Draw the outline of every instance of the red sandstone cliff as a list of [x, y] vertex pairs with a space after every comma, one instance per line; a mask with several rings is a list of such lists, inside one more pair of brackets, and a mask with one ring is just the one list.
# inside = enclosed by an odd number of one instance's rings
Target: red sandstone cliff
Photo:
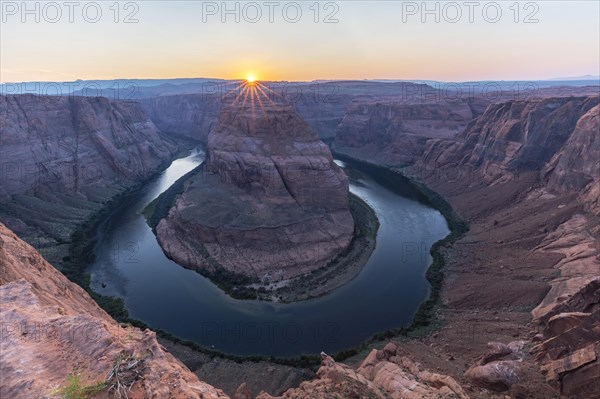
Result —
[[69, 385], [69, 376], [78, 376], [80, 386], [88, 386], [107, 381], [95, 398], [111, 398], [117, 395], [118, 380], [121, 385], [120, 395], [127, 394], [129, 398], [172, 398], [225, 399], [229, 397], [220, 391], [202, 382], [157, 343], [154, 332], [120, 325], [96, 305], [85, 291], [70, 281], [48, 263], [31, 247], [0, 223], [0, 290], [2, 338], [0, 342], [0, 397], [13, 399], [48, 398], [60, 396], [61, 390]]

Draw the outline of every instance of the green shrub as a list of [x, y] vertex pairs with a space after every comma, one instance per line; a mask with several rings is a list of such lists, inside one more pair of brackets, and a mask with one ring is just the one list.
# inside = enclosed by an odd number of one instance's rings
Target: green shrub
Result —
[[81, 386], [81, 379], [79, 374], [75, 374], [71, 373], [67, 378], [67, 384], [63, 387], [58, 390], [58, 394], [61, 395], [61, 399], [87, 399], [96, 394], [102, 391], [106, 388], [106, 382], [100, 382], [93, 384], [85, 386]]

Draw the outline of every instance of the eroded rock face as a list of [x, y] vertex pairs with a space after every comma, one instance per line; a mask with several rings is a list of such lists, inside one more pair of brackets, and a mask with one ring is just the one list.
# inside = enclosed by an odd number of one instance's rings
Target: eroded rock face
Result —
[[560, 271], [560, 276], [550, 282], [551, 288], [542, 301], [532, 312], [534, 320], [544, 324], [548, 324], [552, 317], [561, 313], [582, 312], [589, 312], [595, 307], [600, 306], [600, 267], [598, 239], [590, 231], [590, 224], [584, 215], [578, 214], [563, 223], [554, 231], [548, 234], [535, 251], [542, 252], [556, 252], [565, 256], [553, 266]]
[[271, 101], [267, 98], [246, 99], [242, 96], [226, 105], [222, 110], [217, 124], [208, 137], [207, 158], [204, 169], [187, 183], [184, 191], [166, 217], [157, 225], [157, 237], [164, 251], [179, 263], [188, 267], [214, 272], [220, 268], [237, 274], [275, 281], [294, 277], [325, 266], [348, 246], [352, 238], [354, 222], [349, 210], [347, 177], [333, 161], [330, 151], [303, 120], [287, 105]]
[[[2, 326], [2, 339], [0, 343], [0, 372], [2, 376], [0, 394], [2, 398], [24, 399], [58, 397], [61, 388], [68, 386], [68, 375], [79, 375], [81, 387], [105, 381], [117, 364], [121, 361], [124, 366], [118, 368], [121, 377], [133, 384], [128, 392], [128, 398], [165, 398], [227, 399], [226, 394], [201, 381], [159, 345], [154, 332], [121, 326], [102, 310], [95, 303], [83, 289], [71, 282], [47, 262], [29, 245], [20, 240], [15, 234], [0, 223], [0, 319]], [[112, 378], [97, 397], [113, 397], [115, 390], [107, 392], [114, 382]]]
[[[541, 342], [532, 349], [532, 353], [540, 363], [548, 381], [556, 390], [569, 397], [595, 397], [600, 394], [600, 387], [591, 381], [597, 381], [600, 374], [600, 278], [591, 276], [581, 284], [582, 279], [565, 280], [575, 287], [569, 291], [562, 290], [563, 297], [559, 297], [558, 304], [549, 312], [543, 315], [539, 321], [544, 327]], [[553, 291], [558, 288], [554, 284]]]
[[[68, 242], [74, 229], [104, 206], [106, 202], [128, 188], [152, 176], [175, 153], [175, 146], [163, 140], [155, 126], [135, 103], [114, 101], [99, 97], [59, 97], [24, 95], [0, 96], [0, 158], [2, 162], [2, 183], [0, 189], [1, 218], [10, 228], [39, 248]], [[54, 262], [61, 259], [60, 253], [50, 253], [48, 258]]]
[[574, 98], [563, 97], [529, 101], [515, 101], [499, 104], [490, 105], [485, 112], [463, 135], [465, 139], [465, 149], [469, 154], [468, 162], [475, 165], [491, 162], [508, 167], [522, 167], [540, 171], [545, 164], [560, 148], [570, 136], [579, 118], [598, 103], [598, 98], [590, 98], [586, 97]]
[[0, 96], [1, 149], [3, 162], [10, 162], [16, 168], [8, 170], [7, 180], [2, 182], [2, 197], [31, 193], [50, 186], [65, 193], [85, 195], [90, 186], [98, 186], [139, 180], [154, 174], [158, 165], [171, 156], [174, 147], [161, 139], [155, 126], [135, 103], [114, 101], [101, 97], [56, 97], [24, 95]]
[[[495, 184], [518, 178], [529, 172], [539, 173], [545, 169], [554, 170], [546, 165], [554, 158], [554, 164], [562, 159], [564, 163], [569, 163], [571, 151], [580, 152], [591, 139], [584, 139], [579, 148], [564, 144], [574, 136], [573, 142], [581, 143], [583, 133], [574, 133], [578, 130], [587, 131], [593, 119], [587, 112], [596, 112], [600, 97], [562, 97], [556, 98], [534, 99], [526, 101], [513, 101], [489, 105], [484, 114], [475, 120], [455, 139], [433, 139], [428, 141], [421, 164], [439, 168], [466, 165], [479, 170], [488, 184]], [[581, 171], [567, 169], [569, 174], [568, 181], [573, 180], [575, 187], [588, 184], [590, 177], [583, 178], [576, 175], [592, 174], [593, 162], [582, 161]], [[554, 183], [556, 188], [571, 191], [567, 184]], [[580, 127], [576, 130], [579, 120], [584, 117]], [[565, 155], [564, 160], [561, 151], [564, 145]], [[554, 179], [561, 180], [556, 175]]]
[[581, 202], [585, 204], [586, 210], [600, 217], [600, 104], [592, 108], [579, 119], [572, 133], [559, 152], [555, 154], [542, 171], [546, 176], [548, 188], [554, 192], [580, 192]]
[[548, 381], [556, 390], [569, 397], [595, 397], [600, 394], [600, 387], [590, 382], [596, 380], [600, 374], [600, 306], [600, 268], [598, 238], [593, 235], [590, 222], [584, 215], [578, 214], [562, 224], [545, 238], [536, 250], [542, 252], [559, 252], [564, 256], [554, 267], [560, 271], [560, 276], [550, 282], [551, 287], [541, 303], [532, 312], [535, 321], [543, 327], [543, 333], [538, 344], [531, 351], [540, 363]]
[[481, 99], [475, 99], [448, 101], [436, 101], [428, 103], [413, 103], [419, 99], [391, 99], [385, 100], [369, 98], [355, 99], [349, 106], [346, 115], [338, 128], [335, 144], [341, 151], [352, 153], [357, 150], [361, 155], [376, 158], [379, 163], [404, 164], [416, 162], [423, 153], [428, 140], [434, 138], [453, 138], [463, 131], [469, 122], [483, 113], [488, 102]]
[[[288, 390], [279, 398], [302, 399], [316, 399], [336, 397], [350, 398], [397, 399], [418, 399], [445, 398], [470, 399], [462, 387], [451, 377], [430, 372], [422, 369], [420, 365], [397, 353], [397, 344], [391, 342], [382, 350], [373, 350], [356, 370], [335, 361], [326, 354], [322, 354], [322, 364], [317, 373], [317, 379], [303, 383], [297, 388]], [[256, 399], [273, 399], [274, 397], [265, 393], [260, 393]]]

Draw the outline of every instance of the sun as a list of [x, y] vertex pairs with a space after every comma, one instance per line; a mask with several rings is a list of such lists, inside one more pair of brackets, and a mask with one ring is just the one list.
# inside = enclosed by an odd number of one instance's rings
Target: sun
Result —
[[255, 75], [251, 74], [250, 74], [248, 75], [247, 75], [246, 79], [247, 83], [252, 84], [256, 82], [256, 78]]

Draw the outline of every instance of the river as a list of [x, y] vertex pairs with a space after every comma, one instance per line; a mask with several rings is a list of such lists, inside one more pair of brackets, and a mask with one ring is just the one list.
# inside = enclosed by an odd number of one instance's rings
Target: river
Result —
[[333, 353], [357, 345], [377, 332], [410, 324], [412, 317], [421, 303], [427, 298], [430, 288], [424, 274], [431, 261], [430, 246], [450, 233], [446, 221], [438, 211], [399, 192], [398, 185], [393, 191], [376, 182], [375, 177], [358, 165], [337, 161], [350, 177], [350, 190], [369, 204], [375, 211], [380, 222], [376, 247], [363, 270], [354, 280], [325, 296], [307, 301], [287, 304], [232, 299], [207, 279], [196, 272], [179, 266], [164, 255], [142, 213], [146, 205], [167, 189], [178, 179], [203, 161], [204, 153], [198, 149], [189, 156], [175, 161], [161, 174], [144, 188], [138, 197], [109, 217], [98, 229], [94, 262], [88, 266], [92, 289], [100, 294], [123, 298], [130, 317], [140, 320], [153, 328], [159, 328], [183, 339], [230, 354], [243, 355], [259, 354], [280, 357], [288, 357], [325, 352]]

